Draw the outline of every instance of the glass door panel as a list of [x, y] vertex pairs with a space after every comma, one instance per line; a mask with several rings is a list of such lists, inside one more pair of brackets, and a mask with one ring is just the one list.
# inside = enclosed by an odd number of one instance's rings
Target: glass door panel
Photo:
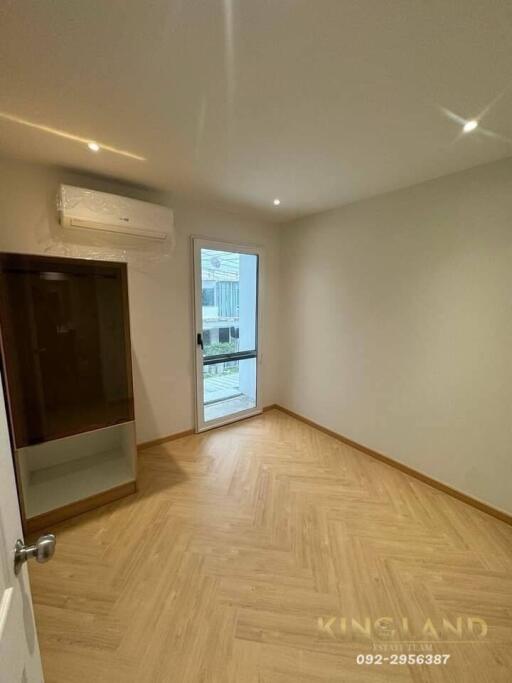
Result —
[[199, 430], [237, 419], [258, 410], [257, 373], [258, 338], [258, 279], [259, 257], [255, 250], [249, 250], [195, 240], [195, 264], [197, 391], [197, 421]]
[[204, 419], [206, 423], [216, 419], [227, 417], [235, 413], [256, 408], [256, 358], [248, 358], [248, 359], [224, 361], [203, 365], [203, 385]]

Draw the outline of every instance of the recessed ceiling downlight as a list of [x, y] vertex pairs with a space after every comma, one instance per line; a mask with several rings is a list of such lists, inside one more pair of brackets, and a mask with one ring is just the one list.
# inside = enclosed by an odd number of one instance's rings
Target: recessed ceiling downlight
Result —
[[94, 152], [98, 152], [100, 150], [100, 146], [98, 143], [94, 142], [89, 142], [87, 145], [90, 150]]
[[474, 130], [478, 127], [478, 122], [475, 120], [470, 120], [465, 123], [463, 127], [463, 131], [464, 133], [468, 133]]
[[273, 201], [274, 206], [278, 206], [282, 203], [281, 202], [279, 198], [275, 198]]

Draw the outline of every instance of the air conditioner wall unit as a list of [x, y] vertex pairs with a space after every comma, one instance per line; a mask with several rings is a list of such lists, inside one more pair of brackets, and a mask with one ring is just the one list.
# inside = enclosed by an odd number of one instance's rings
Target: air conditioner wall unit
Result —
[[83, 228], [135, 236], [155, 240], [164, 240], [171, 236], [174, 228], [173, 213], [171, 209], [163, 206], [108, 193], [66, 185], [60, 185], [59, 214], [61, 224], [65, 227], [76, 228]]

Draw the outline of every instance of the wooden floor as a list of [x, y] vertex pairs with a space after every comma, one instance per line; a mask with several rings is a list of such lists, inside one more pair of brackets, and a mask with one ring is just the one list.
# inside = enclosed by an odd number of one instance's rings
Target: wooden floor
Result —
[[[190, 436], [141, 452], [138, 494], [55, 527], [59, 542], [53, 562], [30, 568], [46, 683], [208, 683], [296, 683], [387, 681], [512, 682], [512, 528], [349, 447], [275, 409], [258, 417], [200, 435]], [[396, 652], [451, 654], [447, 665], [356, 665], [356, 654], [376, 653], [373, 642], [385, 658]], [[410, 635], [375, 630], [371, 639], [348, 628], [345, 636], [339, 629], [342, 616], [365, 626], [365, 618], [410, 619]], [[467, 631], [466, 617], [482, 618], [488, 625], [487, 637], [478, 639], [480, 621], [472, 634]], [[420, 633], [428, 618], [438, 633], [439, 642], [411, 645], [405, 641], [434, 639], [429, 625], [425, 636]], [[464, 617], [459, 634], [441, 632], [443, 617], [454, 626], [458, 616]]]

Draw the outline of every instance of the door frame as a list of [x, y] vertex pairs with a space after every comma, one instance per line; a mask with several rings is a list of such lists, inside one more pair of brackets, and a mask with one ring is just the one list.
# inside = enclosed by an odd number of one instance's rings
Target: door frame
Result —
[[[263, 404], [262, 389], [262, 326], [264, 263], [264, 251], [261, 246], [250, 244], [242, 244], [199, 236], [192, 236], [192, 280], [193, 302], [193, 331], [195, 386], [195, 431], [198, 433], [262, 413]], [[197, 335], [202, 332], [202, 305], [201, 290], [198, 286], [197, 269], [201, 267], [201, 252], [202, 248], [224, 251], [231, 251], [237, 253], [253, 254], [258, 256], [257, 284], [256, 341], [256, 406], [232, 415], [212, 420], [207, 423], [204, 422], [203, 383], [203, 358], [202, 351], [197, 341]]]

